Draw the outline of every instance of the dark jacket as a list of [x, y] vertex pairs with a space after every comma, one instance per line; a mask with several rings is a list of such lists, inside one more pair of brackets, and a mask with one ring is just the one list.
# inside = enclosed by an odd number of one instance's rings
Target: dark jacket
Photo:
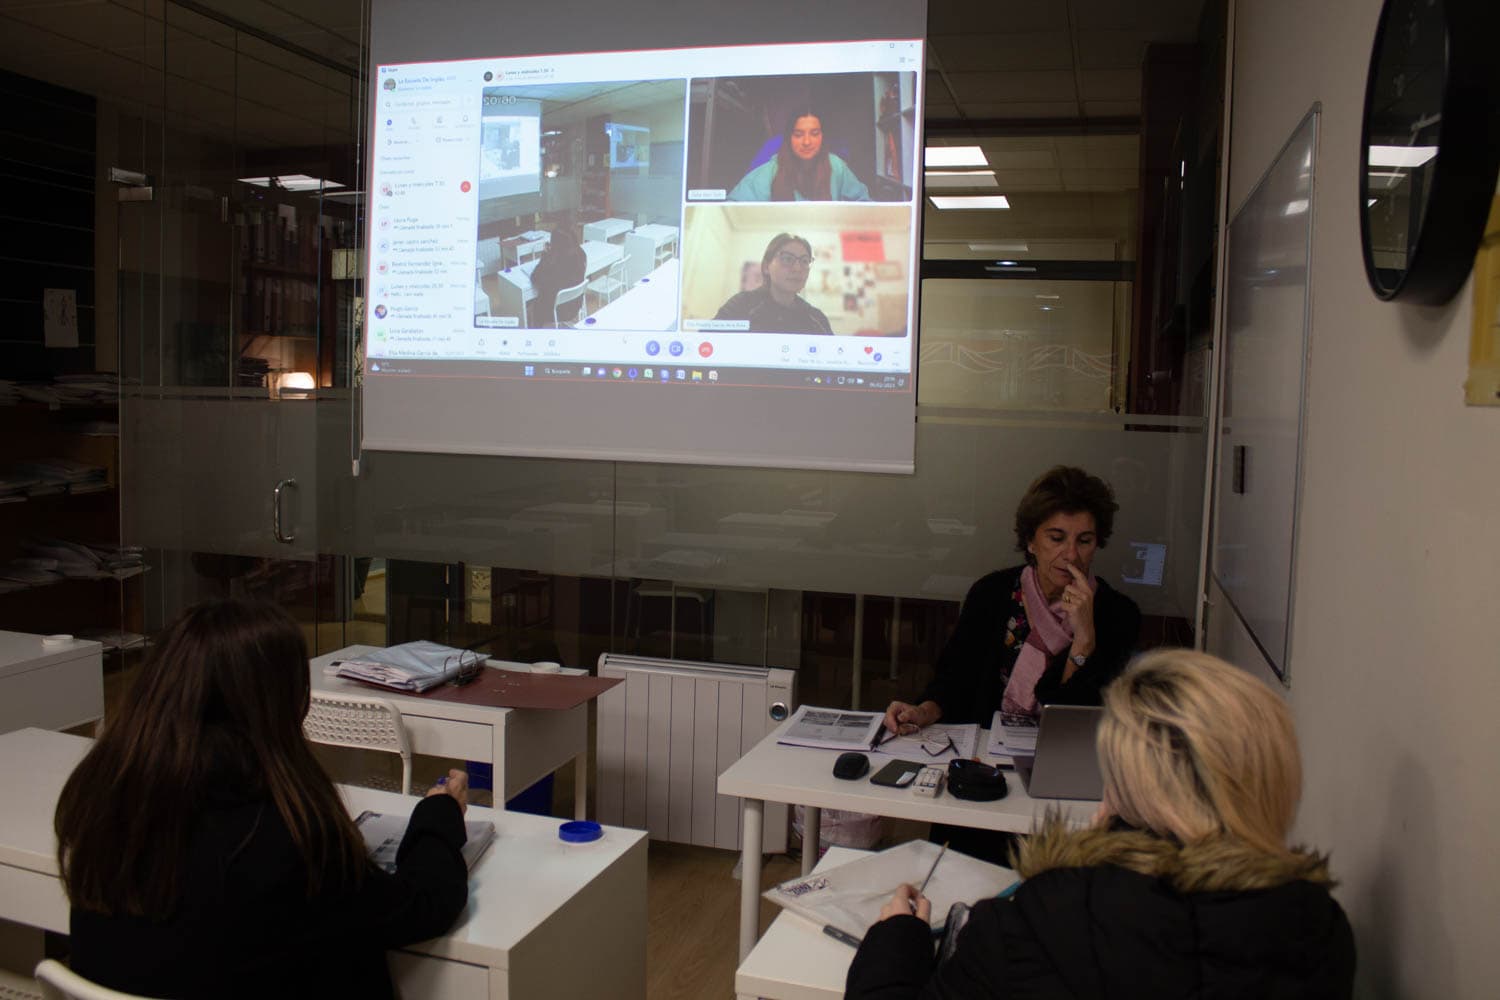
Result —
[[1353, 934], [1343, 911], [1331, 896], [1325, 858], [1300, 852], [1277, 858], [1224, 840], [1186, 847], [1137, 830], [1065, 830], [1055, 824], [1027, 845], [1017, 869], [1028, 879], [1011, 898], [977, 903], [950, 959], [934, 970], [932, 937], [926, 923], [911, 915], [878, 922], [865, 937], [849, 970], [846, 996], [852, 1000], [895, 1000], [899, 998], [1092, 998], [1170, 1000], [1177, 998], [1323, 1000], [1351, 997], [1355, 962]]
[[575, 287], [585, 279], [587, 268], [587, 256], [585, 251], [577, 245], [564, 246], [560, 241], [540, 255], [529, 277], [537, 296], [529, 305], [529, 325], [533, 328], [545, 328], [553, 326], [553, 313], [555, 305], [559, 323], [570, 323], [576, 319], [582, 303], [582, 297], [556, 306], [557, 293], [562, 289]]
[[274, 805], [264, 798], [249, 799], [221, 791], [206, 807], [194, 829], [185, 859], [184, 898], [166, 922], [71, 910], [71, 965], [79, 975], [116, 990], [155, 997], [335, 997], [388, 998], [394, 995], [385, 956], [386, 949], [439, 936], [453, 924], [467, 903], [467, 869], [460, 850], [466, 838], [461, 810], [450, 795], [418, 800], [398, 852], [398, 870], [392, 875], [369, 866], [358, 890], [308, 899], [303, 863]]
[[725, 302], [714, 317], [718, 320], [749, 320], [749, 332], [825, 335], [831, 335], [833, 331], [825, 314], [799, 296], [795, 297], [791, 305], [784, 306], [774, 300], [766, 286], [738, 293]]
[[[1013, 600], [1024, 565], [989, 573], [971, 587], [962, 605], [957, 626], [938, 659], [933, 679], [918, 701], [933, 700], [941, 706], [943, 723], [976, 723], [987, 727], [1001, 704], [1004, 687], [1025, 638], [1020, 634], [1013, 645], [1006, 646], [1007, 623], [1017, 608]], [[1065, 684], [1061, 680], [1067, 661], [1067, 649], [1050, 658], [1047, 669], [1036, 686], [1036, 696], [1040, 703], [1100, 705], [1102, 689], [1122, 672], [1134, 650], [1140, 627], [1140, 611], [1135, 603], [1100, 579], [1094, 601], [1096, 649]]]

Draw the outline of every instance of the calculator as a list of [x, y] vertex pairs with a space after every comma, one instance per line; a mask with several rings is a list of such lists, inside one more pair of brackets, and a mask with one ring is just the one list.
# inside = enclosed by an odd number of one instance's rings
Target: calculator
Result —
[[935, 797], [940, 794], [944, 777], [944, 768], [928, 766], [921, 769], [912, 785], [912, 789], [917, 796]]

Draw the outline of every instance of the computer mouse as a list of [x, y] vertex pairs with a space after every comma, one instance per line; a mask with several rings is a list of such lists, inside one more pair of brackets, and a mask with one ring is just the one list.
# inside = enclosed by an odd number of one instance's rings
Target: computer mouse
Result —
[[857, 779], [865, 775], [869, 770], [869, 759], [865, 754], [852, 751], [843, 753], [838, 757], [833, 768], [833, 775], [841, 779], [850, 780]]

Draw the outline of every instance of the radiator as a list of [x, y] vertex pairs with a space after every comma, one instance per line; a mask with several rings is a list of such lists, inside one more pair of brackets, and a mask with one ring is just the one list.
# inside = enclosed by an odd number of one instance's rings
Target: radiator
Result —
[[[605, 654], [598, 660], [598, 676], [625, 679], [597, 699], [597, 809], [600, 822], [648, 831], [652, 839], [738, 850], [740, 845], [740, 800], [716, 793], [718, 776], [757, 743], [795, 708], [795, 671], [788, 670]], [[768, 854], [786, 851], [787, 805], [766, 803], [763, 850]]]

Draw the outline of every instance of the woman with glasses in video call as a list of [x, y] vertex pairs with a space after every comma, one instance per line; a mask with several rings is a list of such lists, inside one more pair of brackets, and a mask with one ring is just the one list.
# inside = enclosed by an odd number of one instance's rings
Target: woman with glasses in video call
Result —
[[810, 244], [804, 238], [781, 232], [768, 243], [761, 263], [762, 285], [758, 288], [738, 293], [725, 302], [714, 317], [718, 320], [749, 320], [749, 332], [830, 335], [834, 332], [825, 314], [810, 304], [798, 294], [806, 286], [813, 258]]
[[869, 191], [844, 160], [824, 147], [823, 116], [810, 109], [799, 109], [789, 117], [781, 145], [773, 158], [749, 171], [730, 191], [727, 197], [729, 201], [870, 201]]

